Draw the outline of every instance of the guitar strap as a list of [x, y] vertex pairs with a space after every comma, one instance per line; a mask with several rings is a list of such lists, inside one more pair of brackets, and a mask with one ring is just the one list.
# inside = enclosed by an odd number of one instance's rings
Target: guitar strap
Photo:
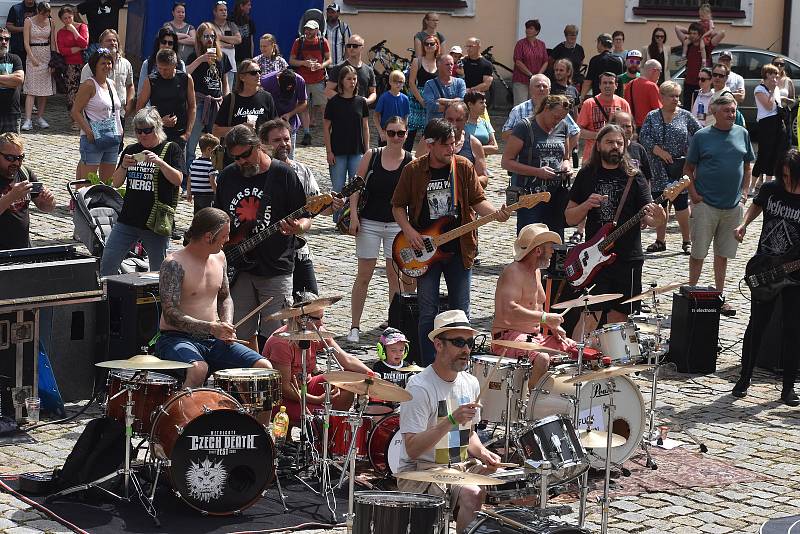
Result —
[[635, 176], [629, 176], [624, 190], [613, 220], [614, 224], [616, 225], [620, 215], [625, 202], [629, 193], [634, 177]]

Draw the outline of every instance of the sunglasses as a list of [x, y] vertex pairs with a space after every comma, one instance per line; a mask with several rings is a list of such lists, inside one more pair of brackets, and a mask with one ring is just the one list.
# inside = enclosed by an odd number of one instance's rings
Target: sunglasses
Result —
[[10, 37], [0, 37], [0, 42], [10, 42]]
[[430, 47], [434, 47], [438, 44], [435, 42], [427, 42], [426, 41], [425, 46]]
[[387, 136], [393, 138], [393, 137], [397, 137], [401, 138], [406, 136], [406, 130], [386, 130], [386, 132]]
[[0, 153], [0, 155], [2, 155], [6, 161], [11, 162], [23, 162], [25, 158], [25, 154], [17, 155], [13, 155], [2, 153]]
[[450, 342], [454, 346], [458, 348], [463, 348], [467, 346], [471, 349], [473, 349], [475, 345], [475, 339], [473, 338], [466, 339], [462, 338], [450, 338], [440, 337], [441, 340]]
[[140, 134], [149, 134], [153, 133], [154, 129], [154, 127], [147, 127], [145, 128], [135, 128], [135, 132], [137, 135]]
[[174, 46], [175, 42], [171, 40], [160, 40], [160, 44], [163, 45], [165, 45]]
[[254, 70], [250, 71], [244, 71], [240, 74], [246, 74], [256, 76], [260, 76], [262, 72], [261, 70]]
[[637, 59], [628, 59], [627, 62], [633, 65], [639, 65], [641, 62], [641, 60]]
[[717, 78], [724, 78], [728, 75], [720, 73], [719, 73], [712, 73], [712, 77]]
[[229, 154], [234, 161], [237, 161], [241, 159], [246, 159], [250, 157], [255, 147], [256, 146], [250, 146], [250, 148], [240, 154], [236, 155], [232, 154], [229, 150]]
[[363, 44], [358, 44], [348, 43], [350, 44], [346, 44], [346, 48], [350, 48], [351, 49], [355, 48], [359, 48], [363, 46]]
[[712, 79], [709, 77], [699, 77], [698, 80], [702, 82], [705, 81], [709, 81]]
[[785, 63], [781, 62], [777, 62], [772, 64], [778, 67], [784, 67], [785, 65]]
[[208, 40], [212, 40], [216, 38], [216, 35], [214, 34], [206, 34], [202, 36], [203, 39]]
[[666, 39], [666, 35], [658, 34], [654, 36], [657, 39]]

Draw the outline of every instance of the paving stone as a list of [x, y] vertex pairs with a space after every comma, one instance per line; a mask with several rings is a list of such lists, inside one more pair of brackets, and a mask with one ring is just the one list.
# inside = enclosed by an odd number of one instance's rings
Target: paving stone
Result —
[[732, 529], [728, 527], [720, 525], [712, 524], [708, 524], [701, 527], [700, 528], [701, 531], [711, 534], [725, 534], [732, 531]]

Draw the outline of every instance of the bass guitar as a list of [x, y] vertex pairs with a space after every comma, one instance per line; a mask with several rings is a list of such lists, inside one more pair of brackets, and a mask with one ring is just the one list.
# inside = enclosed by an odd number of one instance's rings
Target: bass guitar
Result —
[[[417, 250], [413, 248], [403, 232], [398, 233], [394, 240], [392, 248], [392, 255], [394, 260], [405, 275], [415, 278], [421, 276], [427, 272], [431, 265], [452, 255], [440, 250], [440, 246], [497, 219], [497, 214], [491, 214], [448, 231], [443, 229], [453, 220], [449, 217], [442, 217], [426, 228], [419, 231], [424, 244], [424, 250]], [[531, 208], [542, 202], [548, 202], [550, 198], [550, 192], [544, 192], [520, 196], [519, 201], [506, 208], [511, 211], [515, 211], [521, 208]]]
[[329, 193], [312, 196], [306, 199], [306, 204], [280, 220], [257, 232], [252, 233], [258, 221], [249, 221], [243, 224], [223, 248], [228, 267], [229, 285], [233, 284], [239, 272], [252, 269], [255, 265], [255, 261], [249, 257], [249, 253], [271, 236], [279, 232], [281, 223], [289, 219], [296, 219], [306, 215], [312, 217], [317, 215], [332, 204], [334, 195], [341, 198], [346, 198], [354, 193], [362, 190], [366, 184], [363, 177], [357, 176], [344, 187], [340, 193]]
[[[572, 286], [579, 289], [588, 286], [599, 271], [605, 266], [615, 262], [616, 254], [610, 251], [619, 237], [639, 224], [641, 220], [646, 214], [644, 207], [637, 214], [618, 227], [612, 222], [606, 224], [589, 240], [582, 244], [576, 246], [568, 253], [564, 263], [567, 282]], [[661, 196], [653, 202], [657, 204], [666, 200], [673, 201], [679, 193], [688, 187], [690, 179], [685, 176], [680, 180], [668, 185]]]
[[800, 281], [789, 277], [790, 273], [800, 270], [800, 259], [789, 260], [788, 258], [797, 258], [798, 254], [795, 249], [789, 253], [780, 256], [758, 255], [754, 256], [747, 262], [744, 279], [745, 283], [750, 289], [753, 300], [767, 302], [774, 300], [785, 287], [800, 285]]

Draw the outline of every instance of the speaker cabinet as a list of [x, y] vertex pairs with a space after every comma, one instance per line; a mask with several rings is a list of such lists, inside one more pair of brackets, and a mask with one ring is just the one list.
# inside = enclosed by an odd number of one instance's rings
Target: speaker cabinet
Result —
[[[415, 363], [422, 364], [419, 345], [419, 308], [416, 293], [403, 293], [395, 295], [389, 309], [389, 325], [402, 331], [405, 335], [409, 342], [409, 354], [406, 361]], [[449, 308], [447, 295], [440, 292], [439, 309], [437, 313], [445, 311]]]
[[158, 330], [160, 315], [159, 287], [157, 273], [131, 273], [107, 277], [107, 287], [109, 336], [108, 355], [109, 359], [126, 359], [142, 352], [142, 348], [146, 346]]
[[718, 292], [682, 292], [673, 294], [670, 345], [670, 350], [667, 360], [676, 363], [677, 372], [707, 374], [715, 372], [718, 349], [720, 310], [723, 302]]

